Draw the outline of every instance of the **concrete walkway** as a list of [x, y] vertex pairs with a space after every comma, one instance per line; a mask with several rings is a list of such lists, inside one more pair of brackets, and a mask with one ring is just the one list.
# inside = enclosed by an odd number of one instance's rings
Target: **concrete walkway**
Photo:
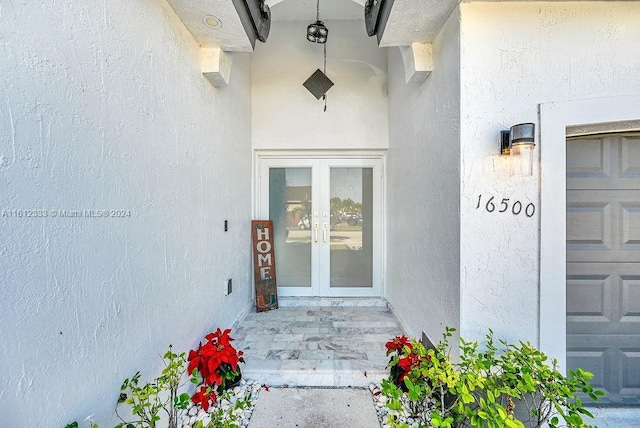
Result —
[[[275, 427], [292, 428], [340, 428], [344, 427], [363, 428], [380, 428], [371, 394], [368, 389], [338, 388], [270, 388], [267, 392], [264, 388], [260, 393], [249, 423], [248, 428], [271, 428]], [[586, 423], [602, 428], [640, 428], [640, 408], [589, 408], [595, 419], [584, 418]]]
[[589, 408], [589, 411], [594, 415], [595, 420], [585, 419], [585, 421], [590, 424], [596, 425], [600, 428], [636, 428], [640, 427], [640, 408]]
[[260, 393], [254, 410], [247, 428], [340, 428], [344, 427], [359, 428], [380, 428], [370, 391], [366, 389], [356, 389], [346, 388], [342, 389], [294, 388], [270, 388], [268, 392], [263, 389]]

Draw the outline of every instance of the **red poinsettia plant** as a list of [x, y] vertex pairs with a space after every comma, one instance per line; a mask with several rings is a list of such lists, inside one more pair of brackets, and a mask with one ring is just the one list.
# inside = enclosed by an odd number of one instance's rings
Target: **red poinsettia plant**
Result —
[[413, 369], [419, 368], [424, 363], [428, 363], [431, 359], [431, 355], [427, 353], [422, 345], [421, 341], [410, 341], [406, 336], [402, 335], [393, 338], [385, 344], [387, 351], [387, 356], [391, 355], [389, 364], [390, 368], [391, 379], [395, 385], [406, 391], [405, 378], [411, 373]]
[[198, 386], [195, 393], [191, 398], [194, 403], [199, 404], [205, 411], [216, 402], [218, 395], [240, 380], [241, 374], [239, 363], [244, 363], [243, 352], [235, 349], [231, 344], [234, 339], [230, 336], [231, 330], [227, 329], [223, 331], [219, 328], [214, 332], [206, 335], [204, 344], [201, 342], [196, 350], [190, 350], [188, 358], [188, 373], [191, 377], [191, 381]]

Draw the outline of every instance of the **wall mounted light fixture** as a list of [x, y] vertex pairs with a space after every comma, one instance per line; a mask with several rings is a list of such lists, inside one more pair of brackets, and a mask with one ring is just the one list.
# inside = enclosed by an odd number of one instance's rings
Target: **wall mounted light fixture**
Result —
[[512, 126], [509, 131], [501, 131], [501, 154], [510, 156], [510, 175], [532, 176], [533, 170], [533, 149], [535, 146], [535, 124], [531, 123], [523, 123]]

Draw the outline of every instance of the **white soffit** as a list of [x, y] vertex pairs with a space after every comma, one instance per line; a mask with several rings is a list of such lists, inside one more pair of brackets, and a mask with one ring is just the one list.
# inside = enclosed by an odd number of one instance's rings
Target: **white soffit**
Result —
[[[218, 47], [226, 51], [252, 52], [253, 49], [237, 12], [231, 0], [166, 0], [185, 25], [188, 30], [202, 47]], [[204, 21], [207, 16], [215, 16], [221, 23], [221, 27], [213, 29], [206, 25]]]
[[[271, 9], [273, 22], [283, 21], [285, 22], [314, 21], [316, 16], [316, 0], [266, 0], [265, 2]], [[364, 20], [364, 5], [366, 0], [320, 0], [320, 20], [324, 21], [341, 20]]]
[[458, 0], [395, 0], [392, 7], [383, 35], [380, 41], [380, 47], [399, 46], [408, 46], [415, 42], [423, 43], [426, 42], [431, 42], [443, 25], [451, 12], [459, 2]]
[[[166, 0], [198, 43], [203, 47], [218, 47], [225, 51], [238, 51], [249, 52], [253, 51], [252, 47], [232, 0]], [[459, 0], [395, 0], [379, 45], [383, 47], [394, 46], [408, 46], [415, 42], [422, 43], [431, 42]], [[266, 0], [265, 2], [271, 9], [273, 23], [292, 21], [310, 21], [315, 20], [316, 0]], [[324, 21], [339, 20], [364, 20], [364, 5], [367, 0], [320, 0], [320, 19]], [[215, 16], [223, 24], [218, 28], [211, 28], [203, 22], [207, 16]]]

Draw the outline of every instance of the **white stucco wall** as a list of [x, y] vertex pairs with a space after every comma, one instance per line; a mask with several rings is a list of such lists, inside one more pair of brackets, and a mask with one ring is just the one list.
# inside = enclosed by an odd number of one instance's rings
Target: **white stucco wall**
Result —
[[460, 201], [459, 136], [460, 107], [459, 96], [459, 15], [456, 10], [450, 17], [434, 41], [433, 48], [435, 66], [433, 72], [422, 85], [405, 84], [405, 72], [399, 48], [390, 48], [388, 58], [389, 80], [389, 108], [390, 138], [386, 172], [387, 186], [387, 298], [411, 335], [418, 337], [424, 330], [432, 341], [439, 341], [445, 326], [459, 327], [459, 239], [460, 235], [459, 210]]
[[[461, 228], [461, 334], [469, 339], [482, 337], [490, 326], [501, 336], [510, 340], [525, 339], [537, 343], [539, 330], [540, 181], [539, 144], [536, 149], [533, 177], [509, 177], [508, 159], [498, 156], [499, 131], [517, 123], [534, 122], [539, 126], [538, 107], [540, 103], [640, 93], [640, 54], [634, 48], [640, 39], [640, 4], [636, 2], [498, 3], [461, 3], [461, 5]], [[536, 205], [536, 213], [531, 219], [523, 215], [514, 216], [510, 210], [506, 213], [487, 213], [485, 203], [492, 195], [498, 203], [506, 198]], [[481, 207], [476, 209], [479, 195], [483, 195]]]
[[309, 93], [303, 84], [312, 73], [323, 68], [323, 45], [309, 43], [305, 38], [307, 22], [278, 22], [273, 26], [267, 44], [258, 44], [252, 57], [252, 125], [253, 145], [254, 149], [382, 149], [388, 147], [387, 89], [386, 51], [377, 47], [375, 38], [367, 38], [363, 21], [326, 21], [329, 32], [327, 47], [327, 75], [335, 85], [328, 92], [327, 111], [323, 112], [323, 102]]
[[[230, 87], [215, 89], [201, 76], [198, 46], [163, 0], [142, 1], [114, 0], [95, 2], [60, 0], [48, 2], [2, 2], [0, 10], [0, 262], [0, 425], [8, 427], [58, 427], [93, 414], [100, 426], [114, 426], [113, 410], [122, 380], [141, 370], [145, 381], [158, 374], [162, 365], [159, 355], [172, 343], [175, 350], [190, 350], [211, 328], [229, 326], [251, 301], [249, 220], [251, 211], [250, 58], [244, 54], [235, 56]], [[129, 210], [130, 218], [53, 218], [53, 210]], [[11, 210], [41, 210], [48, 213], [47, 218], [14, 218], [1, 214]], [[234, 278], [234, 294], [223, 296], [223, 279]], [[223, 233], [223, 220], [229, 219], [230, 231]]]

